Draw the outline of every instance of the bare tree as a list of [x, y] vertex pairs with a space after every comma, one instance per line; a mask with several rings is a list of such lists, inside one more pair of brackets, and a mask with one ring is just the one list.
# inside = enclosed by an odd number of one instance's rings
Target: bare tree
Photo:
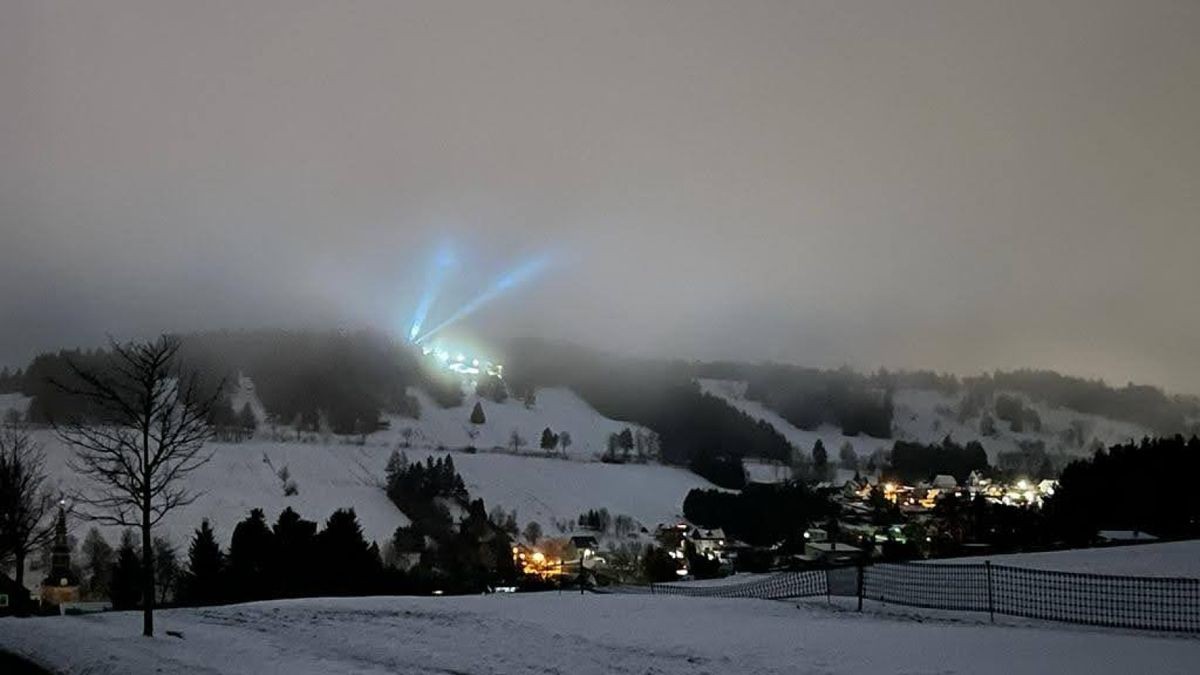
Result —
[[27, 433], [16, 427], [0, 428], [0, 560], [11, 559], [15, 567], [15, 582], [23, 586], [26, 559], [31, 552], [41, 548], [52, 539], [54, 533], [52, 520], [53, 498], [46, 486], [45, 461], [43, 452]]
[[208, 420], [224, 386], [203, 394], [197, 374], [184, 372], [178, 360], [179, 339], [165, 335], [152, 342], [121, 344], [113, 343], [111, 363], [104, 369], [92, 371], [70, 364], [73, 381], [56, 385], [88, 402], [89, 418], [76, 418], [55, 427], [61, 439], [76, 450], [70, 466], [91, 481], [90, 488], [75, 495], [79, 511], [85, 518], [121, 526], [141, 529], [143, 635], [154, 636], [153, 614], [156, 584], [152, 529], [170, 511], [193, 502], [198, 495], [188, 490], [184, 479], [212, 456], [203, 449], [213, 432]]

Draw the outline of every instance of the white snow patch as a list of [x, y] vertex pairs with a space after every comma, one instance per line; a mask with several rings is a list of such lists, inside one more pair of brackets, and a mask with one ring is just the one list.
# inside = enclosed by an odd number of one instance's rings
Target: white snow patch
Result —
[[[0, 620], [0, 648], [22, 654], [63, 673], [100, 675], [122, 673], [183, 672], [309, 675], [336, 673], [514, 673], [549, 672], [585, 675], [617, 672], [692, 675], [699, 673], [793, 673], [868, 674], [906, 672], [1007, 674], [1016, 672], [1191, 673], [1200, 654], [1200, 641], [1090, 629], [991, 625], [969, 622], [919, 621], [780, 602], [639, 595], [543, 594], [430, 598], [360, 598], [281, 601], [160, 612], [156, 620], [160, 638], [140, 637], [140, 613], [124, 612], [90, 616]], [[166, 630], [179, 631], [183, 639], [163, 636]]]
[[8, 393], [4, 394], [0, 394], [0, 421], [1, 423], [10, 411], [15, 411], [23, 417], [26, 413], [32, 399], [20, 393]]
[[[601, 415], [570, 389], [558, 387], [537, 389], [534, 405], [527, 407], [523, 402], [511, 397], [501, 404], [472, 394], [465, 397], [462, 405], [443, 409], [425, 393], [416, 389], [409, 390], [420, 402], [420, 419], [389, 416], [390, 431], [374, 435], [371, 439], [388, 438], [398, 442], [405, 427], [414, 431], [414, 444], [431, 448], [458, 448], [472, 446], [483, 449], [509, 447], [511, 434], [515, 430], [525, 440], [525, 451], [540, 451], [540, 441], [543, 430], [549, 427], [554, 433], [568, 432], [573, 440], [566, 454], [573, 459], [596, 460], [606, 449], [609, 435], [627, 428], [634, 432], [649, 431], [636, 424], [609, 419]], [[477, 400], [483, 409], [486, 420], [482, 425], [471, 424], [469, 420]]]
[[[191, 489], [199, 493], [197, 501], [170, 514], [159, 527], [178, 546], [185, 546], [203, 518], [209, 518], [220, 541], [227, 543], [234, 527], [252, 508], [261, 507], [271, 523], [289, 505], [306, 519], [322, 521], [338, 508], [354, 507], [368, 539], [384, 544], [407, 519], [387, 498], [383, 486], [386, 465], [392, 446], [261, 441], [209, 444], [212, 459], [189, 477]], [[403, 450], [410, 461], [424, 461], [427, 457], [451, 455], [473, 498], [483, 498], [489, 509], [497, 506], [516, 511], [521, 525], [536, 519], [548, 536], [554, 536], [553, 520], [573, 520], [587, 509], [606, 508], [614, 515], [629, 515], [648, 527], [678, 518], [687, 492], [693, 488], [713, 488], [712, 484], [686, 470], [654, 464], [608, 464], [484, 452], [473, 454], [414, 448]], [[48, 470], [56, 487], [66, 492], [84, 483], [66, 464], [72, 453], [52, 432], [41, 430], [34, 433], [46, 452]], [[285, 497], [279, 473], [286, 466], [300, 493]], [[116, 542], [120, 533], [114, 528], [101, 528], [109, 542]], [[91, 524], [74, 520], [73, 528], [79, 537]]]

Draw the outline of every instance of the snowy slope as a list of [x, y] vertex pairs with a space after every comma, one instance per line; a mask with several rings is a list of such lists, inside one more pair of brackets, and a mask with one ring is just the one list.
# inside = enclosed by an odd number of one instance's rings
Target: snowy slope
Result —
[[[1089, 441], [1094, 438], [1109, 446], [1153, 434], [1140, 426], [1033, 402], [1019, 394], [1009, 393], [1036, 410], [1042, 421], [1042, 432], [1013, 433], [1005, 422], [996, 419], [996, 435], [981, 437], [978, 416], [959, 423], [954, 413], [959, 407], [959, 397], [931, 390], [901, 389], [895, 392], [893, 424], [896, 439], [879, 439], [866, 436], [846, 437], [837, 427], [824, 426], [812, 432], [799, 429], [761, 403], [745, 398], [746, 383], [739, 381], [703, 379], [698, 381], [703, 391], [719, 397], [752, 417], [768, 422], [796, 448], [810, 451], [817, 439], [821, 439], [832, 461], [836, 461], [838, 449], [845, 443], [850, 443], [861, 458], [880, 448], [890, 449], [895, 440], [908, 440], [929, 443], [939, 442], [948, 435], [959, 443], [979, 439], [993, 461], [1000, 453], [1018, 450], [1020, 441], [1042, 441], [1047, 451], [1079, 456], [1088, 454], [1088, 449], [1065, 444], [1061, 436], [1075, 423], [1082, 425]], [[754, 479], [766, 479], [776, 473], [771, 467], [751, 469]]]
[[999, 555], [974, 558], [961, 558], [930, 562], [956, 563], [989, 560], [996, 564], [1036, 569], [1116, 575], [1200, 578], [1200, 540], [1185, 541], [1102, 548], [1077, 549], [1061, 551]]
[[[234, 525], [253, 507], [262, 507], [271, 521], [288, 505], [308, 519], [325, 519], [337, 508], [354, 507], [367, 537], [382, 543], [408, 521], [385, 496], [382, 486], [385, 466], [393, 446], [372, 444], [364, 445], [254, 441], [238, 444], [211, 443], [212, 460], [191, 476], [191, 488], [202, 493], [195, 503], [179, 510], [162, 522], [162, 529], [178, 546], [186, 542], [203, 517], [210, 519], [220, 540], [227, 542]], [[688, 490], [713, 485], [686, 470], [658, 465], [618, 465], [491, 453], [469, 454], [453, 450], [454, 461], [473, 497], [482, 497], [489, 508], [497, 506], [516, 511], [521, 525], [536, 519], [549, 535], [554, 519], [573, 519], [590, 508], [607, 508], [612, 514], [628, 514], [649, 527], [676, 517]], [[71, 452], [47, 430], [35, 432], [46, 451], [48, 468], [56, 484], [66, 493], [81, 483], [66, 464]], [[285, 497], [279, 473], [286, 466], [300, 493]], [[404, 450], [410, 461], [422, 461], [428, 456], [448, 453], [416, 448]], [[105, 537], [115, 542], [118, 533], [110, 528]], [[88, 527], [81, 522], [76, 529]]]
[[14, 411], [23, 416], [28, 408], [31, 399], [19, 393], [9, 393], [7, 394], [0, 394], [0, 421], [3, 421], [10, 411]]
[[1137, 425], [1061, 408], [1053, 408], [1014, 392], [1001, 392], [1020, 399], [1028, 406], [1036, 410], [1042, 422], [1042, 432], [1013, 433], [1005, 422], [996, 419], [996, 436], [980, 437], [978, 415], [960, 424], [953, 413], [958, 409], [960, 398], [932, 390], [900, 389], [894, 396], [894, 423], [898, 438], [930, 443], [939, 441], [948, 434], [960, 442], [979, 438], [992, 457], [1001, 452], [1017, 450], [1019, 441], [1043, 441], [1047, 450], [1077, 455], [1088, 454], [1088, 449], [1065, 446], [1060, 436], [1074, 421], [1083, 425], [1087, 440], [1096, 439], [1108, 446], [1153, 435], [1150, 431]]
[[[614, 515], [629, 515], [648, 528], [680, 518], [684, 498], [691, 489], [716, 487], [704, 479], [684, 469], [653, 464], [641, 465], [625, 465], [579, 462], [488, 453], [473, 454], [453, 453], [454, 462], [473, 497], [482, 497], [489, 508], [499, 505], [509, 510], [515, 509], [522, 525], [531, 520], [537, 520], [549, 536], [556, 532], [551, 526], [554, 519], [575, 519], [581, 513], [590, 509], [606, 508]], [[439, 452], [407, 450], [410, 460]]]
[[[594, 460], [606, 450], [608, 436], [629, 427], [634, 432], [645, 429], [635, 424], [620, 422], [603, 417], [572, 391], [566, 388], [545, 388], [537, 390], [534, 405], [527, 408], [521, 401], [511, 398], [500, 404], [471, 394], [466, 396], [462, 405], [451, 408], [441, 408], [421, 390], [409, 390], [420, 402], [420, 418], [415, 420], [399, 417], [390, 417], [391, 431], [371, 437], [399, 439], [404, 428], [412, 428], [414, 433], [413, 445], [435, 448], [439, 447], [458, 448], [472, 445], [478, 448], [506, 448], [515, 429], [525, 441], [527, 450], [538, 449], [542, 431], [549, 426], [555, 433], [568, 431], [573, 441], [567, 453], [571, 458]], [[477, 400], [481, 404], [487, 421], [481, 425], [471, 425], [469, 418]], [[478, 434], [473, 440], [472, 431]]]
[[[97, 675], [163, 672], [227, 674], [446, 673], [649, 673], [689, 675], [700, 673], [824, 673], [828, 674], [929, 673], [1190, 673], [1200, 657], [1200, 641], [1110, 631], [903, 619], [780, 602], [639, 595], [541, 594], [430, 598], [358, 598], [281, 601], [160, 612], [157, 621], [160, 638], [140, 637], [140, 615], [131, 611], [90, 616], [0, 620], [0, 648], [22, 654], [64, 673]], [[183, 638], [161, 636], [168, 630], [180, 632]]]
[[[407, 520], [387, 498], [379, 484], [383, 472], [376, 470], [381, 450], [348, 446], [325, 447], [317, 444], [296, 444], [261, 442], [248, 442], [240, 444], [211, 443], [207, 449], [213, 453], [210, 461], [189, 476], [189, 489], [200, 494], [195, 502], [170, 514], [160, 525], [160, 531], [179, 547], [185, 545], [203, 518], [209, 518], [219, 539], [227, 543], [236, 522], [244, 518], [251, 508], [262, 507], [271, 523], [281, 511], [290, 506], [306, 518], [324, 520], [337, 508], [354, 507], [368, 538], [382, 542]], [[85, 484], [66, 464], [73, 453], [49, 431], [34, 432], [47, 455], [47, 468], [58, 489], [67, 493]], [[285, 465], [300, 490], [296, 496], [285, 496], [279, 472]], [[110, 542], [116, 542], [120, 533], [114, 528], [100, 527]], [[79, 537], [91, 524], [73, 520], [73, 531]]]
[[[860, 457], [866, 457], [879, 448], [890, 449], [893, 441], [889, 439], [879, 439], [864, 435], [853, 437], [843, 435], [838, 427], [825, 425], [814, 431], [807, 431], [795, 427], [777, 413], [759, 402], [745, 398], [746, 383], [738, 381], [703, 379], [698, 381], [703, 392], [719, 397], [735, 408], [756, 419], [765, 421], [777, 430], [795, 448], [810, 451], [818, 439], [822, 441], [832, 462], [836, 462], [838, 449], [845, 443], [850, 443]], [[763, 477], [770, 476], [775, 472], [764, 470]]]

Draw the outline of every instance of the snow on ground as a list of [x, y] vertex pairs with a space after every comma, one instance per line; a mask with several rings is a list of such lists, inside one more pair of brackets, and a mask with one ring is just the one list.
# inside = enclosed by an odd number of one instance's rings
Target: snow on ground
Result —
[[[336, 508], [354, 507], [367, 537], [383, 544], [407, 519], [387, 498], [382, 486], [391, 446], [370, 444], [364, 445], [261, 441], [210, 444], [213, 459], [190, 476], [192, 489], [201, 493], [196, 502], [169, 515], [160, 528], [177, 545], [185, 545], [203, 518], [209, 518], [220, 540], [227, 543], [235, 524], [252, 508], [262, 507], [271, 523], [289, 505], [307, 519], [324, 521]], [[424, 461], [426, 457], [451, 455], [472, 496], [483, 498], [489, 510], [496, 506], [517, 511], [520, 526], [537, 519], [548, 536], [554, 535], [553, 520], [572, 520], [588, 509], [606, 508], [614, 515], [629, 515], [649, 527], [675, 519], [681, 511], [683, 499], [692, 487], [711, 488], [711, 483], [683, 469], [658, 465], [620, 465], [484, 452], [438, 451], [412, 448], [404, 451], [410, 461]], [[50, 431], [34, 432], [47, 454], [47, 467], [54, 483], [66, 493], [81, 482], [66, 464], [72, 453]], [[285, 466], [299, 494], [286, 497], [279, 474]], [[74, 526], [80, 538], [89, 524], [77, 522]], [[120, 533], [110, 528], [104, 534], [115, 543]]]
[[0, 394], [0, 423], [4, 420], [10, 411], [15, 411], [18, 415], [24, 416], [30, 403], [31, 399], [19, 393], [8, 393], [6, 394]]
[[[627, 427], [636, 432], [645, 430], [637, 425], [605, 418], [568, 388], [544, 388], [537, 390], [534, 405], [526, 407], [524, 403], [511, 397], [502, 404], [470, 394], [465, 397], [462, 405], [451, 408], [442, 408], [422, 391], [410, 388], [410, 393], [420, 401], [420, 418], [415, 420], [399, 417], [388, 418], [392, 428], [384, 434], [399, 439], [405, 428], [414, 430], [413, 443], [434, 448], [438, 446], [450, 447], [507, 448], [514, 429], [525, 441], [527, 450], [538, 450], [543, 429], [550, 427], [554, 433], [569, 432], [573, 442], [567, 453], [571, 458], [595, 460], [606, 450], [609, 435]], [[487, 421], [481, 425], [472, 425], [469, 419], [477, 400], [481, 404]]]
[[1010, 554], [981, 557], [948, 559], [930, 562], [955, 563], [991, 561], [995, 564], [1045, 570], [1131, 576], [1177, 577], [1200, 578], [1200, 540], [1185, 541], [1099, 548], [1077, 549], [1061, 551]]
[[[890, 449], [896, 439], [936, 444], [949, 435], [959, 443], [979, 439], [994, 462], [1000, 452], [1017, 451], [1021, 441], [1042, 441], [1047, 451], [1059, 451], [1071, 455], [1087, 455], [1086, 443], [1096, 438], [1106, 445], [1121, 443], [1151, 435], [1149, 431], [1136, 425], [1060, 408], [1053, 408], [1013, 393], [1038, 412], [1043, 428], [1041, 432], [1013, 433], [1006, 422], [996, 419], [996, 435], [981, 438], [978, 415], [960, 424], [955, 414], [960, 398], [932, 390], [902, 389], [896, 391], [893, 398], [895, 439], [879, 439], [866, 436], [850, 437], [843, 435], [837, 427], [823, 426], [813, 432], [799, 429], [762, 403], [745, 398], [746, 383], [741, 381], [701, 379], [699, 383], [703, 391], [718, 397], [754, 418], [769, 423], [796, 448], [810, 452], [817, 439], [822, 440], [832, 462], [836, 462], [840, 447], [848, 442], [861, 458], [880, 448]], [[1061, 435], [1075, 423], [1083, 428], [1086, 442], [1083, 448], [1065, 445]], [[758, 468], [748, 466], [752, 480], [769, 480], [782, 473], [769, 466]]]
[[157, 630], [181, 631], [183, 637], [142, 638], [138, 613], [0, 620], [0, 646], [64, 673], [116, 674], [157, 672], [228, 674], [423, 673], [663, 673], [825, 673], [829, 674], [924, 673], [1191, 673], [1200, 655], [1200, 641], [1090, 629], [990, 625], [975, 623], [912, 620], [780, 602], [636, 595], [546, 594], [429, 598], [373, 598], [279, 601], [214, 608], [160, 611]]

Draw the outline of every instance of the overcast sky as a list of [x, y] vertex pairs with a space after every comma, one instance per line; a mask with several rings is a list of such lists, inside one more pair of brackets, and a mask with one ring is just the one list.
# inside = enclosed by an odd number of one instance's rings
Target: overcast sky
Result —
[[521, 333], [567, 339], [630, 354], [783, 360], [821, 366], [918, 367], [967, 372], [1028, 365], [1200, 393], [1200, 1], [804, 2], [800, 1], [400, 2], [0, 0], [0, 364], [22, 364], [37, 351], [167, 331], [272, 326], [372, 326], [405, 332], [434, 249], [453, 245], [459, 264], [432, 321], [512, 266], [545, 254], [554, 264], [459, 325], [459, 335], [485, 343]]

